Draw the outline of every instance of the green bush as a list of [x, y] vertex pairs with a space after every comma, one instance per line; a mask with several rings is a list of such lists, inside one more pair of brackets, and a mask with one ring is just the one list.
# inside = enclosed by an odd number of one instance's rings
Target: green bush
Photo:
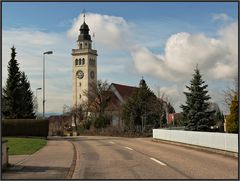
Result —
[[49, 124], [49, 120], [45, 120], [27, 119], [6, 119], [2, 120], [2, 136], [35, 136], [46, 137], [48, 136]]
[[238, 124], [239, 120], [238, 113], [239, 109], [238, 111], [238, 103], [237, 96], [235, 95], [232, 101], [230, 108], [230, 114], [231, 115], [227, 116], [226, 121], [226, 128], [228, 133], [238, 133]]

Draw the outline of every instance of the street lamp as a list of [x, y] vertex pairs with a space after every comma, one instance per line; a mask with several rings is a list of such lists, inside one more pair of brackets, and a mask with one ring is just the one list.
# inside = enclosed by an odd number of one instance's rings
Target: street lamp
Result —
[[37, 96], [37, 91], [43, 89], [41, 88], [36, 88], [36, 98], [38, 101]]
[[[41, 88], [36, 88], [36, 102], [38, 103], [37, 91], [43, 89]], [[37, 111], [38, 113], [38, 109], [37, 107]], [[36, 118], [37, 118], [37, 117], [36, 116]]]
[[53, 54], [53, 52], [51, 51], [46, 51], [48, 52], [44, 52], [43, 55], [43, 118], [45, 118], [45, 54]]

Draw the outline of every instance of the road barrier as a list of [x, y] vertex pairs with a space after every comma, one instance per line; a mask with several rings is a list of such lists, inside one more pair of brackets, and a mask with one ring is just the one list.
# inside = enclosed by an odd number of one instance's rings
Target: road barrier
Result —
[[238, 151], [238, 134], [221, 133], [211, 132], [204, 132], [190, 131], [170, 130], [157, 129], [153, 129], [153, 138], [167, 141], [171, 141], [176, 142], [193, 145], [210, 148], [233, 152], [237, 153]]

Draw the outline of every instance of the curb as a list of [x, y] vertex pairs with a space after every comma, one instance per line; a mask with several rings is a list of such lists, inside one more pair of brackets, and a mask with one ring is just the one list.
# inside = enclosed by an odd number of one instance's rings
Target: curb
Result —
[[76, 165], [77, 157], [77, 151], [75, 146], [73, 142], [71, 141], [69, 142], [72, 144], [74, 153], [73, 156], [72, 162], [70, 167], [69, 170], [68, 175], [67, 173], [66, 179], [71, 179], [73, 175]]
[[192, 145], [184, 143], [176, 142], [172, 141], [164, 140], [153, 138], [152, 137], [152, 141], [157, 142], [163, 143], [166, 144], [170, 144], [184, 147], [193, 149], [198, 150], [205, 151], [207, 152], [220, 154], [226, 156], [235, 157], [233, 158], [238, 158], [238, 151], [237, 153], [228, 151], [222, 150], [211, 148], [205, 147], [194, 145]]

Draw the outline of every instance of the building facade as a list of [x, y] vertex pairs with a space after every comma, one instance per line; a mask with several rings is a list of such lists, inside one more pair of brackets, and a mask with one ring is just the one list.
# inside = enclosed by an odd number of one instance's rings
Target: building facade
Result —
[[89, 90], [90, 88], [90, 84], [97, 84], [97, 50], [92, 49], [92, 43], [91, 36], [88, 31], [90, 31], [88, 26], [85, 22], [85, 14], [84, 17], [84, 21], [80, 28], [80, 33], [78, 37], [77, 44], [78, 48], [76, 49], [72, 49], [72, 93], [73, 91], [72, 98], [72, 104], [73, 106], [77, 106], [88, 100], [88, 98], [86, 94]]

